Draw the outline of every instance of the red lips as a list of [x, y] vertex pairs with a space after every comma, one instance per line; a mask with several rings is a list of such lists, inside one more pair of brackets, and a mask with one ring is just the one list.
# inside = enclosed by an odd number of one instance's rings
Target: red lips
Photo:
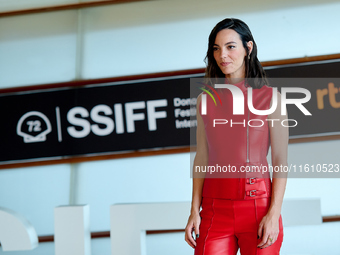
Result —
[[223, 62], [219, 64], [222, 66], [226, 66], [230, 64], [232, 62]]

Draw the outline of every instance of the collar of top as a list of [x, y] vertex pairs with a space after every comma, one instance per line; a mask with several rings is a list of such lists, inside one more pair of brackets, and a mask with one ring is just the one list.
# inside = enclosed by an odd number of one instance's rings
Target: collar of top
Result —
[[[233, 85], [241, 89], [242, 91], [243, 92], [247, 90], [247, 88], [245, 84], [245, 80], [242, 80], [242, 81], [235, 84], [231, 84], [232, 85]], [[225, 84], [230, 84], [226, 77], [225, 82]]]

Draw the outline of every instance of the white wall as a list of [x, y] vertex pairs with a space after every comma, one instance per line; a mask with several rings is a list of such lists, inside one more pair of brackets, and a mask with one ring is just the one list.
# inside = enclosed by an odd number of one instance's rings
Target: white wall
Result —
[[[231, 10], [226, 3], [214, 6], [216, 14], [208, 16], [204, 11], [205, 5], [185, 5], [182, 8], [180, 3], [174, 2], [175, 7], [167, 1], [148, 1], [144, 2], [99, 7], [83, 10], [78, 21], [77, 11], [70, 11], [2, 18], [0, 26], [0, 88], [74, 80], [77, 76], [77, 67], [81, 78], [87, 79], [187, 69], [204, 67], [203, 60], [205, 56], [208, 36], [213, 26], [219, 21], [228, 16], [237, 17], [249, 24], [259, 48], [259, 59], [263, 61], [319, 55], [336, 53], [340, 52], [340, 34], [332, 30], [338, 23], [338, 13], [340, 9], [340, 3], [319, 4], [262, 11], [257, 7], [255, 12], [244, 12], [239, 4]], [[184, 9], [195, 6], [197, 15], [193, 15], [193, 9]], [[212, 3], [206, 13], [212, 13]], [[80, 52], [77, 56], [77, 44]], [[166, 7], [173, 9], [173, 14]], [[174, 7], [179, 8], [175, 13]]]
[[33, 225], [39, 235], [50, 235], [53, 231], [53, 211], [55, 206], [69, 203], [70, 181], [69, 165], [62, 164], [58, 165], [3, 170], [0, 171], [0, 203], [1, 207], [5, 207], [15, 211], [25, 216]]
[[[331, 1], [326, 2], [288, 1], [231, 2], [227, 1], [175, 1], [163, 0], [114, 5], [83, 10], [79, 19], [76, 11], [69, 11], [4, 18], [0, 19], [0, 88], [69, 81], [78, 78], [88, 79], [187, 69], [204, 67], [203, 59], [206, 53], [207, 39], [211, 29], [219, 21], [229, 16], [241, 18], [250, 26], [259, 48], [259, 60], [265, 61], [336, 53], [340, 53], [340, 34], [337, 29], [340, 3]], [[131, 203], [187, 201], [191, 200], [191, 181], [189, 173], [189, 153], [92, 162], [72, 165], [75, 181], [71, 182], [71, 165], [46, 166], [4, 170], [0, 171], [0, 205], [17, 211], [27, 217], [34, 225], [39, 235], [53, 234], [53, 207], [66, 204], [73, 201], [79, 204], [90, 204], [91, 226], [92, 231], [109, 231], [109, 205], [115, 203]], [[337, 223], [328, 223], [319, 227], [287, 229], [283, 250], [287, 253], [324, 254], [321, 248], [324, 244], [332, 255], [339, 254], [338, 243], [329, 241], [340, 237]], [[320, 197], [323, 216], [340, 214], [340, 200], [338, 196], [339, 179], [288, 179], [286, 198]], [[338, 155], [339, 141], [329, 141], [289, 145], [289, 163], [340, 163]], [[157, 235], [147, 236], [148, 254], [191, 254], [191, 248], [185, 245], [181, 234]], [[40, 6], [42, 1], [14, 1], [0, 0], [0, 11], [15, 9], [26, 2], [24, 7]], [[93, 240], [93, 254], [108, 254], [109, 248], [108, 240]], [[54, 254], [53, 244], [43, 244], [35, 252], [13, 252], [10, 254]], [[305, 236], [318, 232], [317, 249], [313, 247]], [[72, 1], [54, 1], [49, 2], [61, 4]], [[299, 252], [297, 246], [302, 247]]]
[[0, 88], [57, 82], [73, 80], [75, 76], [76, 38], [76, 11], [64, 11], [66, 12], [45, 13], [32, 15], [9, 17], [1, 19], [0, 28], [0, 63]]

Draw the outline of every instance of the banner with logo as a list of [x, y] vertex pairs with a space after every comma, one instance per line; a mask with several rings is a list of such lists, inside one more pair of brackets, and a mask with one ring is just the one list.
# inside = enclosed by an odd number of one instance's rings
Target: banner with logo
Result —
[[190, 118], [191, 111], [195, 111], [195, 100], [188, 99], [189, 91], [189, 79], [185, 77], [169, 77], [169, 78], [124, 82], [101, 85], [37, 91], [0, 95], [0, 110], [3, 121], [1, 128], [1, 147], [0, 160], [2, 164], [28, 161], [33, 160], [44, 160], [83, 155], [98, 155], [139, 150], [171, 147], [188, 146], [190, 142], [189, 136]]
[[[196, 115], [196, 98], [200, 90], [190, 95], [190, 78], [204, 76], [196, 75], [178, 76], [102, 84], [94, 84], [90, 86], [63, 88], [0, 95], [0, 110], [3, 123], [0, 128], [1, 144], [0, 164], [8, 164], [41, 160], [60, 159], [69, 157], [103, 155], [141, 150], [190, 146], [190, 135], [195, 137], [195, 133], [190, 131], [190, 127], [196, 127], [196, 120], [190, 118]], [[337, 77], [340, 66], [340, 62], [332, 62], [281, 67], [266, 70], [269, 77], [324, 77], [323, 73], [332, 78], [294, 80], [276, 79], [270, 85], [275, 87], [301, 87], [310, 91], [312, 97], [304, 106], [312, 113], [312, 117], [303, 115], [297, 106], [289, 105], [288, 110], [289, 118], [294, 119], [299, 123], [296, 127], [290, 129], [290, 138], [299, 137], [340, 134], [340, 126], [339, 111], [340, 105], [340, 80], [332, 77]], [[291, 99], [300, 95], [288, 94]]]

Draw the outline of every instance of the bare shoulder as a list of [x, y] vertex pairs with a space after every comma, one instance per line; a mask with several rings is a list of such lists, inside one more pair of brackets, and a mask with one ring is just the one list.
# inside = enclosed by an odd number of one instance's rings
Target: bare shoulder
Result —
[[204, 93], [205, 92], [201, 92], [197, 97], [197, 102], [198, 104], [201, 100], [201, 98]]
[[[276, 95], [277, 93], [277, 102], [280, 103], [281, 101], [281, 92], [280, 94], [279, 90], [275, 90], [277, 91]], [[272, 95], [270, 105], [271, 108], [273, 101], [274, 97], [273, 93]], [[267, 86], [270, 90], [272, 88], [273, 89], [275, 88], [270, 86], [264, 85]]]
[[[278, 119], [282, 119], [284, 117], [288, 117], [286, 116], [282, 116], [281, 113], [282, 111], [281, 106], [282, 108], [281, 103], [281, 94], [277, 89], [276, 102], [276, 108], [274, 112], [267, 117]], [[274, 97], [273, 95], [271, 99], [270, 108], [271, 108], [273, 103]]]

